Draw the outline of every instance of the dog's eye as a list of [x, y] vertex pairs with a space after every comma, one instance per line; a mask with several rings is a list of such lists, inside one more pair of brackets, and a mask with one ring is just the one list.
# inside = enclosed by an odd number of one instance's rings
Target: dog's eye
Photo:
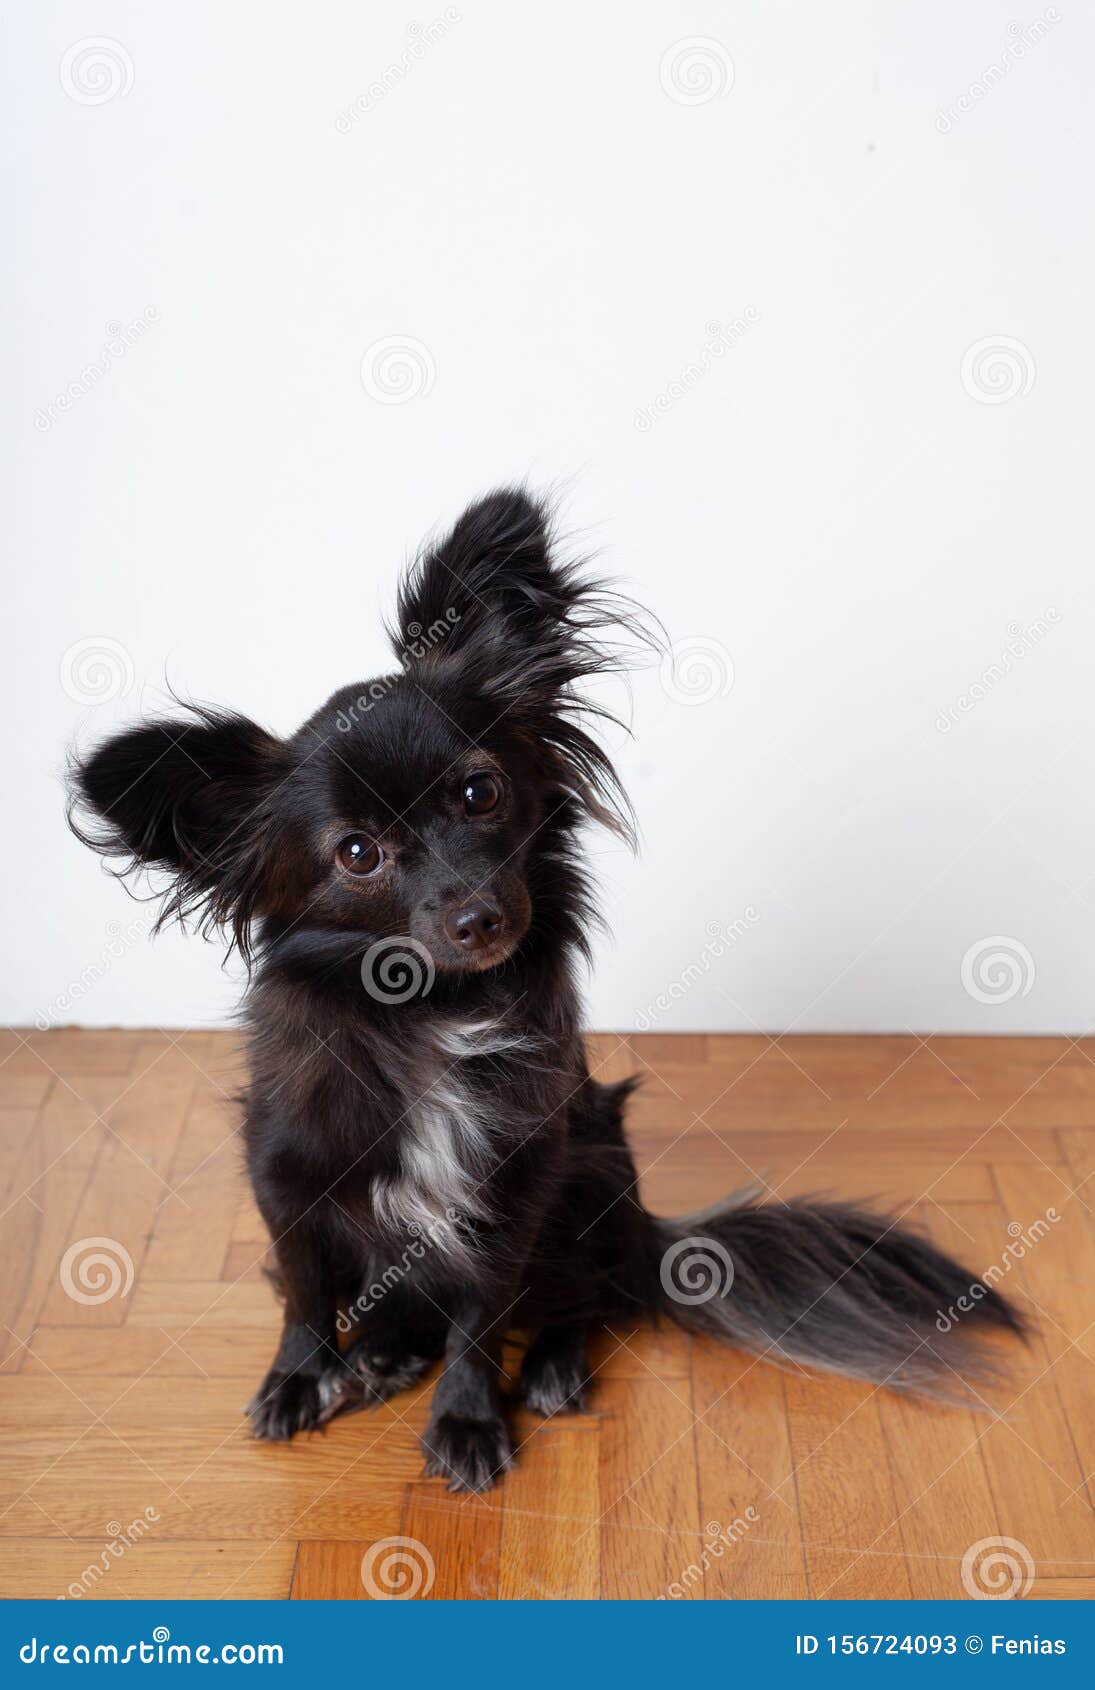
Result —
[[340, 865], [349, 872], [357, 876], [366, 876], [376, 872], [384, 859], [383, 851], [376, 842], [361, 834], [352, 834], [343, 839], [338, 846], [336, 854]]
[[494, 810], [499, 802], [502, 790], [500, 780], [490, 773], [480, 773], [469, 777], [464, 786], [463, 795], [465, 809], [468, 815], [484, 815]]

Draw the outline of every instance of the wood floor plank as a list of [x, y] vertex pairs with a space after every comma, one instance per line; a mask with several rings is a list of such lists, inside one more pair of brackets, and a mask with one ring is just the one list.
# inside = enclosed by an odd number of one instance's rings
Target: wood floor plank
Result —
[[27, 1073], [38, 1073], [44, 1065], [52, 1072], [70, 1075], [104, 1075], [127, 1076], [131, 1071], [133, 1058], [139, 1039], [138, 1033], [116, 1029], [102, 1030], [58, 1028], [40, 1032], [35, 1030], [25, 1034], [25, 1044], [11, 1038], [11, 1056], [5, 1061], [6, 1052], [0, 1052], [0, 1073], [22, 1070]]
[[[701, 1539], [690, 1385], [683, 1394], [677, 1386], [649, 1378], [640, 1380], [603, 1380], [597, 1395], [602, 1417], [599, 1470], [602, 1514], [600, 1524], [601, 1596], [609, 1599], [658, 1597], [668, 1594], [692, 1562]], [[702, 1596], [702, 1585], [688, 1585], [683, 1593], [690, 1597]], [[585, 1544], [579, 1533], [578, 1549]]]
[[[149, 1505], [156, 1507], [162, 1522], [156, 1533], [163, 1541], [237, 1538], [258, 1544], [284, 1537], [293, 1542], [363, 1542], [399, 1532], [407, 1480], [381, 1459], [353, 1469], [348, 1459], [325, 1479], [279, 1471], [269, 1483], [241, 1479], [238, 1471], [231, 1481], [198, 1479], [176, 1488], [148, 1473], [118, 1445], [109, 1485], [90, 1476], [81, 1478], [82, 1493], [77, 1495], [55, 1475], [0, 1502], [0, 1538], [17, 1540], [38, 1533], [103, 1534], [113, 1518], [133, 1518]], [[350, 1468], [345, 1494], [323, 1488], [345, 1468]], [[134, 1472], [142, 1475], [135, 1480], [122, 1475]]]
[[[165, 1543], [144, 1538], [115, 1561], [105, 1548], [112, 1539], [74, 1540], [40, 1538], [0, 1544], [0, 1584], [7, 1598], [36, 1598], [65, 1595], [72, 1586], [78, 1596], [86, 1595], [96, 1600], [239, 1599], [280, 1599], [288, 1596], [296, 1545], [287, 1541], [261, 1545], [252, 1543], [204, 1541]], [[100, 1570], [104, 1553], [107, 1557], [107, 1571]]]
[[237, 1195], [236, 1216], [232, 1231], [231, 1243], [251, 1243], [264, 1248], [269, 1244], [269, 1233], [250, 1191], [241, 1189]]
[[266, 1276], [273, 1266], [274, 1258], [272, 1251], [268, 1246], [251, 1243], [235, 1243], [229, 1242], [225, 1250], [220, 1271], [221, 1282], [235, 1283], [244, 1279], [269, 1282]]
[[29, 1341], [22, 1372], [54, 1372], [74, 1381], [83, 1375], [133, 1379], [148, 1372], [177, 1379], [211, 1378], [236, 1379], [256, 1386], [268, 1368], [276, 1342], [276, 1327], [200, 1324], [185, 1332], [128, 1323], [120, 1329], [73, 1327], [40, 1327]]
[[[692, 1350], [693, 1400], [696, 1414], [695, 1437], [703, 1538], [697, 1550], [710, 1549], [704, 1574], [708, 1599], [789, 1599], [808, 1595], [782, 1372], [709, 1339], [696, 1339]], [[737, 1529], [738, 1520], [747, 1524], [747, 1532]]]
[[675, 1148], [644, 1172], [639, 1186], [643, 1201], [656, 1213], [673, 1215], [708, 1206], [729, 1192], [756, 1182], [763, 1196], [785, 1201], [794, 1196], [838, 1193], [845, 1198], [867, 1201], [900, 1212], [929, 1192], [940, 1202], [995, 1199], [989, 1163], [953, 1163], [953, 1149], [935, 1161], [895, 1157], [867, 1150], [858, 1155], [838, 1156], [832, 1153], [795, 1159], [776, 1153], [757, 1157], [735, 1147], [736, 1155], [689, 1142]]
[[703, 1034], [677, 1034], [638, 1033], [629, 1036], [633, 1056], [640, 1069], [652, 1069], [656, 1072], [664, 1068], [672, 1070], [684, 1067], [690, 1068], [707, 1063], [707, 1036]]
[[265, 1278], [230, 1281], [189, 1279], [153, 1282], [139, 1281], [132, 1295], [128, 1318], [131, 1325], [150, 1325], [167, 1329], [218, 1326], [225, 1327], [258, 1326], [275, 1336], [280, 1328], [280, 1314], [273, 1290]]
[[690, 1377], [690, 1337], [667, 1320], [658, 1325], [637, 1322], [596, 1329], [590, 1336], [590, 1358], [593, 1375], [592, 1397], [595, 1408], [597, 1382], [603, 1378], [641, 1378], [653, 1376], [666, 1380], [681, 1381], [686, 1388]]
[[[996, 1169], [1004, 1210], [1023, 1225], [1026, 1237], [1032, 1237], [1036, 1224], [1052, 1213], [1058, 1217], [1023, 1259], [1022, 1287], [1033, 1299], [1040, 1335], [1048, 1361], [1046, 1379], [1036, 1387], [1042, 1393], [1050, 1381], [1058, 1397], [1080, 1470], [1086, 1476], [1082, 1488], [1067, 1506], [1070, 1512], [1082, 1505], [1095, 1507], [1095, 1417], [1091, 1406], [1095, 1399], [1095, 1250], [1089, 1217], [1078, 1197], [1061, 1197], [1057, 1171], [1039, 1170], [1020, 1182], [1009, 1168]], [[1081, 1190], [1081, 1196], [1090, 1196], [1090, 1186]]]
[[40, 1309], [58, 1280], [64, 1254], [81, 1235], [73, 1230], [73, 1220], [85, 1193], [92, 1170], [109, 1136], [98, 1116], [117, 1092], [114, 1077], [94, 1077], [86, 1082], [78, 1096], [63, 1085], [56, 1085], [42, 1106], [35, 1134], [28, 1140], [13, 1175], [5, 1210], [0, 1219], [0, 1247], [6, 1271], [0, 1280], [0, 1373], [15, 1371], [22, 1365], [24, 1347], [35, 1329]]
[[479, 1517], [493, 1510], [477, 1508], [476, 1499], [464, 1499], [464, 1533], [453, 1529], [446, 1535], [435, 1520], [429, 1538], [445, 1547], [433, 1552], [425, 1541], [404, 1529], [383, 1537], [353, 1542], [301, 1542], [292, 1587], [293, 1600], [382, 1600], [471, 1599], [487, 1593], [477, 1588], [474, 1551], [470, 1547], [477, 1538]]
[[12, 1189], [16, 1175], [28, 1152], [32, 1135], [37, 1130], [40, 1105], [23, 1108], [5, 1108], [0, 1111], [0, 1212], [6, 1209], [13, 1195], [17, 1195]]
[[[1002, 1527], [985, 1459], [983, 1438], [992, 1421], [963, 1407], [927, 1403], [888, 1390], [878, 1396], [879, 1414], [886, 1438], [895, 1499], [897, 1528], [904, 1545], [911, 1593], [914, 1598], [960, 1599], [965, 1593], [960, 1578], [963, 1557], [972, 1544], [1000, 1534]], [[965, 1205], [948, 1219], [936, 1205], [923, 1205], [909, 1218], [942, 1244], [972, 1262], [979, 1262], [978, 1233]]]
[[26, 1073], [4, 1069], [0, 1070], [0, 1097], [6, 1110], [35, 1109], [44, 1103], [55, 1083], [55, 1077], [32, 1052], [30, 1058], [33, 1063], [33, 1071]]
[[[1000, 1417], [982, 1427], [981, 1451], [1004, 1534], [1024, 1544], [1042, 1573], [1052, 1576], [1086, 1575], [1095, 1547], [1095, 1521], [1043, 1332], [1034, 1331], [1029, 1350], [1012, 1343], [996, 1348], [1005, 1376], [998, 1389], [984, 1392], [985, 1405]], [[1030, 1313], [1025, 1284], [1037, 1250], [1051, 1250], [1055, 1241], [1049, 1232], [1039, 1239], [1027, 1226], [1013, 1235], [1011, 1228], [1022, 1225], [1019, 1220], [1005, 1221], [1002, 1204], [963, 1204], [952, 1218], [936, 1212], [929, 1219], [934, 1241], [955, 1254], [961, 1251], [981, 1276], [996, 1268], [990, 1279]]]
[[1024, 1594], [1027, 1600], [1072, 1600], [1089, 1602], [1095, 1599], [1095, 1577], [1071, 1578], [1040, 1578], [1036, 1577]]
[[155, 1070], [139, 1075], [103, 1111], [108, 1133], [95, 1179], [90, 1181], [72, 1218], [70, 1244], [85, 1239], [108, 1241], [97, 1247], [103, 1266], [95, 1267], [95, 1246], [78, 1253], [68, 1276], [58, 1275], [45, 1298], [39, 1318], [42, 1324], [84, 1324], [91, 1326], [120, 1326], [130, 1309], [127, 1281], [143, 1260], [154, 1217], [168, 1187], [166, 1179], [194, 1088], [193, 1077], [169, 1078]]
[[[785, 1385], [792, 1455], [810, 1596], [837, 1599], [907, 1599], [912, 1595], [898, 1520], [898, 1510], [877, 1389], [857, 1381], [826, 1379], [789, 1371]], [[861, 1482], [866, 1468], [873, 1474], [870, 1487]]]
[[1005, 1109], [1014, 1126], [1095, 1126], [1095, 1094], [1092, 1082], [1095, 1041], [1020, 1037], [988, 1038], [937, 1037], [923, 1041], [912, 1036], [825, 1037], [792, 1035], [773, 1044], [763, 1039], [708, 1034], [707, 1061], [735, 1079], [740, 1105], [773, 1094], [778, 1108], [813, 1107], [828, 1101], [843, 1108], [853, 1123], [879, 1128], [901, 1120], [947, 1126], [995, 1120]]
[[212, 1099], [203, 1087], [191, 1100], [168, 1175], [169, 1191], [160, 1191], [152, 1222], [153, 1232], [142, 1269], [142, 1284], [190, 1279], [207, 1280], [221, 1273], [235, 1222], [241, 1157], [237, 1106], [218, 1097]]
[[1095, 1205], [1095, 1184], [1091, 1183], [1095, 1174], [1095, 1127], [1064, 1129], [1059, 1135], [1065, 1159], [1070, 1170], [1074, 1185], [1089, 1208]]
[[1032, 1169], [1028, 1178], [1016, 1180], [1011, 1169], [996, 1168], [996, 1176], [1006, 1212], [1023, 1218], [1008, 1224], [1022, 1226], [1030, 1238], [1040, 1228], [1047, 1228], [1037, 1245], [1026, 1252], [1021, 1280], [1023, 1294], [1034, 1299], [1034, 1310], [1055, 1368], [1066, 1359], [1095, 1356], [1095, 1283], [1091, 1271], [1092, 1229], [1089, 1216], [1077, 1198], [1061, 1195], [1060, 1168]]
[[160, 1076], [190, 1081], [201, 1081], [211, 1089], [215, 1084], [209, 1073], [211, 1049], [210, 1033], [202, 1031], [170, 1031], [162, 1033], [140, 1035], [132, 1059], [132, 1072], [135, 1076], [142, 1075], [153, 1067]]
[[50, 1028], [42, 1033], [28, 1033], [24, 1051], [32, 1051], [56, 1073], [99, 1073], [103, 1075], [127, 1075], [132, 1072], [133, 1055], [140, 1041], [140, 1033], [129, 1033], [119, 1028]]
[[414, 1569], [423, 1568], [424, 1595], [433, 1600], [494, 1600], [499, 1595], [499, 1571], [503, 1512], [507, 1491], [496, 1490], [482, 1496], [455, 1496], [434, 1478], [409, 1485], [399, 1534], [407, 1540], [408, 1576], [414, 1576]]
[[[929, 1101], [912, 1105], [900, 1098], [885, 1104], [880, 1097], [852, 1106], [844, 1098], [828, 1099], [800, 1079], [794, 1097], [784, 1096], [782, 1087], [772, 1078], [766, 1090], [750, 1093], [720, 1084], [715, 1066], [682, 1075], [673, 1083], [646, 1075], [628, 1113], [643, 1133], [669, 1130], [675, 1135], [689, 1128], [698, 1118], [723, 1135], [808, 1132], [821, 1136], [845, 1124], [852, 1130], [882, 1134], [916, 1132], [920, 1126], [935, 1135], [950, 1134], [957, 1140], [956, 1151], [982, 1141], [991, 1132], [997, 1141], [984, 1153], [998, 1159], [1010, 1151], [1006, 1131], [992, 1126], [996, 1117], [977, 1100], [946, 1110]], [[1033, 1116], [1029, 1108], [1008, 1116], [1009, 1123], [1025, 1133], [1054, 1132], [1061, 1118], [1048, 1107]], [[1076, 1125], [1090, 1124], [1090, 1106], [1075, 1102]]]
[[292, 1583], [291, 1594], [293, 1600], [366, 1600], [362, 1579], [362, 1560], [371, 1545], [364, 1541], [347, 1542], [343, 1541], [317, 1540], [299, 1543]]
[[500, 1546], [500, 1575], [497, 1592], [501, 1598], [596, 1600], [600, 1589], [600, 1531], [591, 1528], [600, 1516], [600, 1415], [568, 1416], [539, 1426], [529, 1417], [523, 1417], [517, 1428], [521, 1449], [517, 1465], [507, 1480]]
[[1002, 1530], [979, 1439], [985, 1428], [971, 1413], [955, 1408], [922, 1404], [889, 1392], [880, 1409], [890, 1451], [899, 1522], [913, 1597], [918, 1598], [961, 1599], [965, 1593], [960, 1578], [963, 1555], [978, 1540], [1000, 1536]]

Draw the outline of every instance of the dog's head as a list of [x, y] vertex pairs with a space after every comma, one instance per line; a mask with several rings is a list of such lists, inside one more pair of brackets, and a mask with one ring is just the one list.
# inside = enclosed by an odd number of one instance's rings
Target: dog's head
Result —
[[247, 955], [256, 919], [275, 932], [317, 929], [363, 941], [407, 935], [444, 971], [486, 971], [510, 959], [534, 923], [545, 864], [584, 816], [629, 833], [625, 806], [609, 759], [581, 724], [575, 685], [614, 661], [596, 636], [621, 616], [615, 602], [571, 565], [553, 561], [546, 508], [521, 491], [502, 491], [471, 507], [442, 542], [425, 551], [402, 580], [393, 642], [400, 665], [392, 674], [337, 691], [289, 740], [279, 740], [241, 716], [196, 707], [180, 720], [154, 720], [110, 739], [73, 769], [77, 817], [91, 810], [96, 825], [73, 822], [81, 838], [105, 853], [169, 873], [165, 915], [197, 913], [228, 928]]

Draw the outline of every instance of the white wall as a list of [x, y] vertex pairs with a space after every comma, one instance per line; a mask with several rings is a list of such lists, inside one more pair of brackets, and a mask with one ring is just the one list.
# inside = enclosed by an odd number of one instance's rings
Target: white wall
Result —
[[[8, 211], [20, 269], [3, 319], [10, 412], [4, 1015], [14, 1021], [198, 1024], [225, 1016], [237, 986], [198, 939], [117, 937], [141, 912], [63, 830], [58, 776], [67, 742], [87, 743], [178, 689], [290, 730], [333, 686], [388, 666], [377, 614], [390, 604], [398, 565], [424, 531], [500, 479], [564, 482], [568, 515], [683, 642], [703, 642], [674, 683], [647, 672], [634, 685], [635, 742], [620, 753], [646, 837], [639, 862], [598, 843], [615, 942], [603, 944], [589, 994], [592, 1025], [673, 1029], [1081, 1031], [1095, 1008], [1090, 549], [1092, 15], [973, 0], [900, 6], [560, 1], [545, 8], [468, 0], [425, 42], [444, 6], [73, 3], [7, 7]], [[400, 374], [367, 350], [390, 337], [411, 345], [408, 396], [383, 392]], [[1004, 972], [982, 976], [977, 947], [1004, 938]], [[100, 80], [79, 43], [110, 37]], [[105, 651], [105, 668], [81, 665], [82, 641]]]

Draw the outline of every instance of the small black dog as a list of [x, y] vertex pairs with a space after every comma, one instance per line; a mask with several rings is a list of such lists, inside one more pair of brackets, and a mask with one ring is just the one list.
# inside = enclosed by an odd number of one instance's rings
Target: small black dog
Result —
[[[519, 489], [485, 497], [410, 569], [399, 594], [400, 672], [335, 694], [292, 738], [281, 741], [240, 716], [203, 709], [120, 733], [74, 769], [75, 803], [99, 819], [76, 829], [95, 849], [170, 873], [162, 918], [196, 913], [227, 928], [254, 970], [246, 1005], [252, 1070], [243, 1130], [251, 1180], [273, 1240], [285, 1308], [281, 1346], [249, 1410], [256, 1436], [280, 1440], [408, 1386], [444, 1355], [424, 1442], [428, 1468], [458, 1489], [485, 1489], [512, 1459], [499, 1379], [503, 1336], [510, 1326], [535, 1333], [520, 1370], [523, 1400], [543, 1416], [583, 1406], [591, 1372], [586, 1343], [589, 1325], [655, 1311], [776, 1359], [850, 1373], [900, 1389], [929, 1390], [976, 1360], [966, 1327], [1022, 1328], [1007, 1302], [918, 1237], [851, 1206], [734, 1198], [688, 1219], [659, 1220], [642, 1209], [621, 1115], [633, 1081], [604, 1086], [588, 1075], [573, 974], [594, 914], [579, 857], [579, 831], [590, 818], [628, 835], [627, 807], [608, 757], [583, 727], [575, 685], [614, 662], [604, 635], [628, 610], [574, 566], [553, 561], [546, 508]], [[972, 1288], [972, 1312], [944, 1338], [935, 1321]]]

